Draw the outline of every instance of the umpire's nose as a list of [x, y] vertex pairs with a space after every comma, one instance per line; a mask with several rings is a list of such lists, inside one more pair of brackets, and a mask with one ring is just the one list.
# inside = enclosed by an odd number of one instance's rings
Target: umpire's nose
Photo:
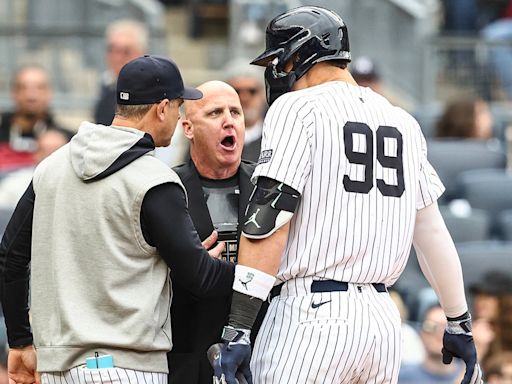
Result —
[[233, 128], [235, 124], [235, 120], [231, 114], [232, 113], [228, 110], [225, 114], [223, 125], [223, 128]]

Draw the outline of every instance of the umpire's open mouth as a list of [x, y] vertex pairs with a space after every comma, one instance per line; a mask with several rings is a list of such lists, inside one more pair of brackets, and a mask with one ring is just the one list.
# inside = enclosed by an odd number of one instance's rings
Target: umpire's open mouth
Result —
[[223, 149], [230, 151], [234, 150], [236, 147], [236, 136], [232, 135], [226, 135], [222, 140], [220, 144]]

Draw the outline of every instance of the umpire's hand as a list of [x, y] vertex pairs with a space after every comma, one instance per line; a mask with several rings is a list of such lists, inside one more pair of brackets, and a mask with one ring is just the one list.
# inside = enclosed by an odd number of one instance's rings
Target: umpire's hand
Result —
[[[237, 329], [229, 326], [225, 326], [223, 334], [223, 342], [220, 346], [220, 351], [215, 355], [208, 358], [213, 367], [215, 376], [219, 383], [235, 384], [244, 383], [252, 384], [252, 375], [250, 369], [251, 347], [249, 338], [251, 331], [243, 329]], [[210, 348], [215, 348], [216, 344]]]
[[472, 335], [471, 317], [467, 311], [465, 314], [455, 319], [448, 318], [448, 322], [444, 333], [442, 355], [444, 364], [450, 364], [454, 357], [460, 358], [465, 362], [466, 370], [464, 377], [461, 384], [478, 384], [483, 383], [481, 370], [477, 361], [477, 355]]

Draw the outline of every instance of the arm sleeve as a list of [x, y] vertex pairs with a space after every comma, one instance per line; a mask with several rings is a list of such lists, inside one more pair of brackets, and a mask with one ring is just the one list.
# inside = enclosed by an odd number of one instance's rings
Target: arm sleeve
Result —
[[302, 194], [304, 186], [311, 169], [311, 140], [309, 127], [314, 124], [314, 114], [306, 111], [311, 108], [307, 104], [298, 108], [285, 94], [273, 103], [266, 115], [263, 128], [261, 149], [259, 161], [251, 180], [255, 185], [259, 176], [264, 176], [284, 183]]
[[234, 276], [234, 265], [210, 256], [202, 244], [191, 219], [187, 208], [185, 194], [181, 187], [173, 183], [166, 183], [153, 188], [147, 192], [142, 204], [141, 217], [141, 224], [146, 241], [157, 248], [161, 256], [166, 262], [171, 270], [173, 281], [188, 290], [196, 297], [221, 296], [230, 294]]
[[445, 190], [445, 188], [438, 175], [430, 163], [427, 158], [427, 147], [425, 139], [419, 127], [417, 127], [420, 132], [421, 148], [419, 181], [416, 204], [417, 211], [418, 210], [422, 209], [434, 203], [442, 195]]
[[437, 203], [435, 203], [417, 212], [416, 219], [413, 242], [421, 269], [426, 278], [436, 293], [440, 303], [447, 317], [457, 317], [465, 313], [468, 309], [465, 296], [462, 270], [459, 258], [453, 242], [438, 208]]
[[0, 256], [2, 291], [2, 303], [7, 331], [8, 340], [10, 347], [17, 347], [32, 344], [33, 340], [29, 320], [29, 289], [30, 269], [33, 213], [35, 197], [32, 182], [19, 201], [6, 229], [0, 245]]

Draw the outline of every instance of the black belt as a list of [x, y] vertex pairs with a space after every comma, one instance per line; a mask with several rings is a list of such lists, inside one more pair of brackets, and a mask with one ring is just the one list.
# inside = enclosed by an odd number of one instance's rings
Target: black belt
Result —
[[[349, 283], [347, 282], [340, 282], [332, 280], [317, 280], [312, 282], [311, 287], [311, 293], [325, 292], [342, 291], [347, 291]], [[270, 293], [270, 300], [279, 295], [280, 295], [281, 290], [284, 283], [282, 283], [273, 287]], [[381, 283], [370, 283], [374, 287], [376, 291], [382, 293], [387, 291], [385, 284]]]

